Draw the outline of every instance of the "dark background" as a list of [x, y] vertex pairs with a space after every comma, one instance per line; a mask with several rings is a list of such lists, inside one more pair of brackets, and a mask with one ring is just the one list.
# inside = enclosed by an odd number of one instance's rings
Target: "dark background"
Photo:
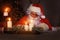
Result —
[[60, 0], [0, 0], [0, 22], [4, 21], [3, 12], [1, 11], [4, 5], [8, 4], [12, 7], [12, 11], [10, 12], [11, 14], [9, 15], [13, 17], [11, 18], [14, 18], [15, 21], [18, 21], [23, 15], [24, 17], [27, 7], [32, 3], [39, 3], [43, 5], [45, 12], [46, 17], [47, 17], [52, 25], [53, 26], [60, 26]]

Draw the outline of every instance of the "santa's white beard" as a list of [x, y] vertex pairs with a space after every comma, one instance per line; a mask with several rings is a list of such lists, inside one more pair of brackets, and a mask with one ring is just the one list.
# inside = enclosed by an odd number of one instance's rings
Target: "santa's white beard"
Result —
[[[43, 23], [40, 22], [40, 17], [33, 18], [33, 17], [29, 15], [28, 20], [33, 20], [32, 24], [36, 27], [42, 27], [43, 29], [43, 31], [47, 31], [49, 28], [47, 24]], [[32, 27], [31, 26], [31, 28], [32, 28]]]
[[34, 18], [30, 15], [29, 14], [28, 20], [33, 20], [33, 25], [35, 25], [37, 27], [40, 23], [40, 17], [39, 16], [35, 18]]

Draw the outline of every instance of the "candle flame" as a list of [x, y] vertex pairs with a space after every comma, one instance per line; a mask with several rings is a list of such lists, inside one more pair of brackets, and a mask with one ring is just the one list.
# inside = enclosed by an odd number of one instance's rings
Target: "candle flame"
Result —
[[11, 9], [8, 7], [6, 7], [4, 11], [7, 12], [9, 12]]
[[11, 18], [9, 16], [8, 21], [11, 21]]
[[8, 8], [6, 8], [5, 10], [7, 13], [8, 9]]

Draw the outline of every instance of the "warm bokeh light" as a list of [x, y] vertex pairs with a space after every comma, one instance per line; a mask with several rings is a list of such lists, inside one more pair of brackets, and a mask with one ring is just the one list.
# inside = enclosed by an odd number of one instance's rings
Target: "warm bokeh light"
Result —
[[1, 8], [3, 13], [5, 12], [9, 12], [7, 13], [11, 12], [12, 8], [11, 4], [7, 3], [4, 4], [4, 6], [3, 4]]
[[10, 12], [11, 8], [10, 10], [10, 7], [5, 7], [4, 12]]
[[11, 18], [9, 16], [7, 20], [10, 21], [11, 21]]
[[7, 21], [12, 21], [12, 18], [11, 17], [7, 17], [6, 20]]

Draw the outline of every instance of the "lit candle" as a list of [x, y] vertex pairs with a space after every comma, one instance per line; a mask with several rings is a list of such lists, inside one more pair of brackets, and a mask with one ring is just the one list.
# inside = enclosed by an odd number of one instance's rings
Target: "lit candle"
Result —
[[28, 28], [27, 21], [24, 26], [25, 31], [28, 31]]
[[34, 24], [33, 20], [30, 20], [29, 27], [29, 31], [32, 31], [33, 26], [34, 28]]
[[10, 9], [11, 8], [7, 7], [4, 9], [4, 14], [2, 15], [7, 16], [8, 16], [8, 11], [9, 13]]
[[7, 24], [7, 28], [12, 28], [12, 23], [11, 18], [8, 18]]
[[8, 12], [4, 12], [3, 16], [4, 14], [4, 16], [8, 16]]

